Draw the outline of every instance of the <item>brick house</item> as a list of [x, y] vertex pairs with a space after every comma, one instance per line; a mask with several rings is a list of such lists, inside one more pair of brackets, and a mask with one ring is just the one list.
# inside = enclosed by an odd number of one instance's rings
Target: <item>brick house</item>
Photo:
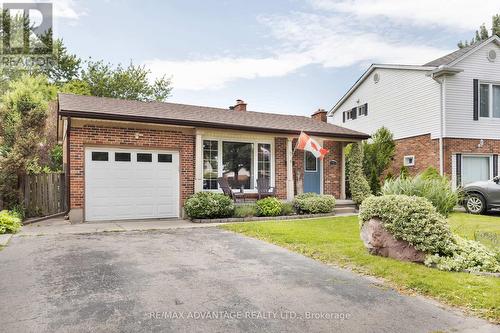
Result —
[[[247, 111], [245, 102], [238, 100], [235, 106], [225, 109], [170, 103], [144, 102], [63, 94], [58, 95], [59, 136], [63, 142], [64, 154], [64, 167], [68, 178], [70, 217], [71, 222], [126, 219], [181, 217], [183, 203], [193, 193], [201, 191], [219, 191], [217, 177], [226, 177], [234, 191], [243, 191], [247, 197], [256, 196], [256, 182], [259, 177], [265, 178], [276, 188], [278, 199], [291, 200], [295, 194], [304, 191], [331, 194], [338, 198], [345, 198], [343, 148], [346, 144], [366, 139], [368, 135], [327, 123], [326, 111], [320, 109], [310, 117], [275, 114]], [[302, 130], [329, 149], [329, 154], [322, 160], [316, 159], [312, 154], [294, 150], [294, 142]]]
[[329, 112], [333, 124], [371, 134], [384, 125], [392, 131], [396, 140], [396, 155], [390, 171], [394, 174], [399, 174], [401, 166], [407, 166], [411, 174], [415, 175], [432, 166], [451, 178], [454, 186], [462, 186], [477, 180], [486, 180], [498, 175], [500, 146], [500, 38], [493, 36], [487, 40], [456, 51], [420, 66], [373, 64], [335, 105]]

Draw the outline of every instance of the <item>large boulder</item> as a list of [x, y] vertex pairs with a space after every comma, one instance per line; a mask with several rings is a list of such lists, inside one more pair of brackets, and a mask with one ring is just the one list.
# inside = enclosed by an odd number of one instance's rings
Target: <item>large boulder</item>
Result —
[[361, 229], [361, 238], [363, 241], [365, 246], [371, 254], [373, 254], [405, 261], [416, 262], [424, 262], [426, 255], [424, 252], [414, 249], [416, 248], [407, 242], [407, 241], [395, 239], [384, 227], [381, 220], [378, 218], [374, 217], [364, 223]]

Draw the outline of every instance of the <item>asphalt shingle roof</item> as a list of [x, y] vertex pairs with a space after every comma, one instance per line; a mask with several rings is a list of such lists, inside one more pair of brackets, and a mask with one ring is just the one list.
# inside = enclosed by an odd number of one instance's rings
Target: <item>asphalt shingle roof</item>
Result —
[[163, 102], [144, 102], [120, 99], [66, 94], [58, 94], [59, 115], [86, 118], [133, 121], [213, 128], [225, 128], [250, 131], [277, 133], [297, 134], [303, 131], [311, 135], [360, 139], [367, 139], [369, 135], [303, 116], [277, 114], [249, 111], [242, 112], [227, 109]]
[[438, 67], [442, 65], [447, 65], [451, 63], [457, 59], [461, 57], [474, 48], [479, 44], [477, 43], [465, 47], [457, 50], [451, 53], [439, 58], [425, 64], [422, 66], [433, 66]]

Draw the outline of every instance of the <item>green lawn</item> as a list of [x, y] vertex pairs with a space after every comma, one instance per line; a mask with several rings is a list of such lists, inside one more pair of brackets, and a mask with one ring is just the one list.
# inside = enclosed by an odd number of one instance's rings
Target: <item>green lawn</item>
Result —
[[[405, 293], [417, 293], [432, 297], [445, 303], [465, 309], [474, 314], [491, 320], [500, 324], [500, 278], [480, 276], [464, 273], [457, 273], [445, 272], [419, 265], [371, 255], [367, 252], [359, 236], [359, 228], [357, 216], [347, 217], [334, 217], [304, 220], [231, 224], [222, 226], [222, 228], [264, 240], [285, 247], [294, 251], [324, 262], [346, 267], [358, 272], [383, 278], [392, 286]], [[485, 232], [500, 237], [500, 216], [475, 216], [462, 213], [455, 213], [449, 219], [454, 232], [472, 240], [478, 233]], [[491, 243], [491, 236], [487, 239]]]

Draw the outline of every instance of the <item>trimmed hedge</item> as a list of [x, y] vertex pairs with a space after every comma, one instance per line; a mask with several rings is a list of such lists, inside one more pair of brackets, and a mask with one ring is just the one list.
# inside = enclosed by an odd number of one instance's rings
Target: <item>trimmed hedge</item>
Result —
[[427, 253], [428, 255], [425, 261], [425, 265], [448, 271], [461, 271], [465, 270], [474, 271], [500, 272], [500, 264], [495, 254], [476, 241], [466, 240], [451, 233], [448, 223], [442, 215], [438, 213], [430, 201], [422, 197], [401, 195], [386, 195], [379, 197], [369, 197], [361, 204], [359, 217], [360, 225], [375, 217], [380, 218], [384, 226], [396, 239], [405, 240], [419, 250]]
[[234, 209], [234, 204], [232, 199], [220, 193], [203, 192], [196, 193], [186, 200], [184, 207], [187, 215], [191, 218], [223, 218], [232, 216]]
[[16, 233], [21, 227], [21, 220], [17, 215], [6, 210], [2, 210], [4, 211], [0, 211], [0, 234], [11, 233]]
[[257, 210], [257, 214], [260, 216], [277, 216], [281, 214], [282, 208], [282, 203], [281, 201], [274, 197], [266, 197], [266, 198], [259, 200], [256, 202]]
[[295, 209], [298, 214], [309, 214], [328, 213], [333, 212], [336, 203], [335, 198], [331, 195], [319, 195], [315, 193], [305, 193], [296, 196], [293, 201], [293, 205]]

